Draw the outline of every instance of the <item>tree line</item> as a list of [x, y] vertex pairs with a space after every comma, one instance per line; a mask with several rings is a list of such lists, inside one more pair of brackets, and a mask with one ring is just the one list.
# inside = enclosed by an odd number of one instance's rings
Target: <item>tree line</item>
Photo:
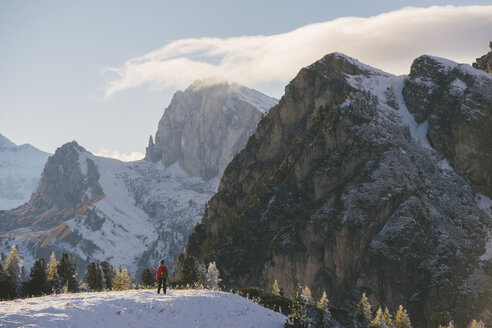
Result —
[[87, 267], [87, 271], [82, 282], [80, 282], [76, 271], [77, 270], [74, 256], [69, 253], [63, 253], [58, 261], [53, 251], [47, 263], [44, 257], [37, 260], [32, 267], [27, 281], [23, 281], [21, 273], [22, 262], [14, 245], [11, 249], [4, 263], [0, 256], [0, 300], [4, 300], [25, 297], [46, 295], [47, 294], [86, 291], [119, 290], [125, 290], [130, 288], [131, 280], [127, 270], [122, 268], [121, 264], [117, 270], [107, 261], [97, 262], [90, 262]]

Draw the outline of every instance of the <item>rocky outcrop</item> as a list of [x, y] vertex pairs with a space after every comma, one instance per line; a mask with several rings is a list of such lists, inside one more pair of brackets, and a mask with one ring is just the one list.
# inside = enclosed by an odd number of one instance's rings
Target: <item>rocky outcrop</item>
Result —
[[476, 62], [472, 64], [473, 67], [484, 71], [488, 73], [492, 73], [492, 41], [490, 41], [489, 46], [491, 50], [486, 54], [476, 59]]
[[[290, 297], [298, 283], [309, 286], [317, 298], [325, 290], [334, 306], [353, 307], [363, 292], [369, 293], [372, 304], [395, 309], [401, 304], [408, 308], [415, 327], [427, 327], [439, 312], [447, 313], [460, 326], [473, 317], [492, 323], [487, 307], [491, 299], [491, 291], [485, 288], [492, 283], [488, 268], [492, 262], [486, 247], [492, 219], [483, 209], [492, 204], [485, 196], [477, 196], [474, 191], [481, 183], [469, 184], [470, 176], [449, 165], [458, 165], [449, 154], [431, 148], [425, 134], [425, 115], [409, 113], [401, 91], [408, 86], [405, 77], [396, 77], [367, 66], [341, 54], [331, 54], [310, 66], [302, 69], [288, 85], [280, 102], [260, 122], [257, 129], [244, 148], [226, 168], [217, 193], [209, 202], [201, 224], [197, 225], [185, 245], [184, 256], [194, 256], [204, 262], [215, 261], [226, 286], [235, 288], [253, 286], [269, 289], [275, 279]], [[468, 94], [481, 110], [491, 104], [477, 84], [486, 89], [491, 82], [473, 70], [465, 81], [476, 86], [474, 95]], [[491, 145], [486, 133], [476, 133], [472, 142]], [[413, 68], [409, 81], [417, 79], [417, 72]], [[484, 120], [490, 120], [490, 112], [485, 112]], [[438, 141], [430, 137], [433, 146]]]
[[409, 77], [406, 81], [403, 93], [409, 111], [413, 113], [418, 123], [427, 122], [429, 127], [427, 135], [432, 146], [446, 157], [457, 172], [468, 180], [474, 189], [492, 198], [492, 132], [492, 84], [490, 75], [476, 70], [467, 65], [454, 63], [440, 58], [428, 56], [423, 56], [416, 59], [413, 63]]
[[155, 145], [151, 137], [146, 153], [146, 159], [154, 162], [162, 161], [167, 167], [176, 162], [191, 176], [201, 177], [207, 180], [221, 176], [224, 169], [234, 155], [244, 147], [248, 138], [254, 131], [261, 116], [277, 103], [275, 99], [235, 83], [230, 84], [222, 81], [208, 80], [198, 81], [194, 83], [183, 92], [179, 91], [174, 95], [159, 124], [155, 139]]

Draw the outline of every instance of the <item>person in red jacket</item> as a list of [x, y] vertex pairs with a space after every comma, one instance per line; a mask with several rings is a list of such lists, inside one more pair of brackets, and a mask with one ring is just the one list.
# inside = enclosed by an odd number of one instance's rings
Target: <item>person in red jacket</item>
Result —
[[168, 270], [166, 266], [164, 264], [164, 260], [162, 260], [161, 259], [160, 264], [157, 270], [156, 277], [158, 281], [158, 286], [157, 293], [160, 294], [160, 293], [161, 285], [163, 289], [163, 293], [166, 294], [166, 286], [168, 275]]

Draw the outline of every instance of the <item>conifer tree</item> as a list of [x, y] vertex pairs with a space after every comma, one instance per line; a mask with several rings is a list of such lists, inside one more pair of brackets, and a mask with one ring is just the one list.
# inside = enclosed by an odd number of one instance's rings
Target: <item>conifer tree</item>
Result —
[[187, 256], [184, 261], [182, 272], [182, 279], [183, 283], [190, 285], [193, 285], [199, 282], [199, 275], [197, 266], [193, 257], [189, 256]]
[[393, 321], [392, 315], [390, 313], [388, 308], [386, 306], [383, 316], [385, 324], [385, 326], [389, 328], [393, 328], [395, 327]]
[[58, 264], [54, 252], [52, 252], [47, 266], [47, 270], [48, 290], [56, 293], [60, 293], [62, 289], [62, 282], [57, 270]]
[[356, 315], [358, 315], [360, 319], [364, 321], [368, 324], [372, 321], [372, 311], [370, 303], [368, 301], [367, 297], [365, 293], [363, 293], [361, 299], [358, 304], [357, 307], [356, 311]]
[[151, 268], [146, 268], [142, 271], [141, 276], [141, 281], [143, 286], [148, 287], [152, 287], [154, 286], [156, 281], [155, 278], [155, 273], [153, 269]]
[[69, 253], [63, 253], [57, 267], [57, 272], [60, 277], [62, 285], [68, 288], [68, 292], [77, 292], [78, 288], [78, 284], [75, 261], [73, 255]]
[[87, 269], [87, 273], [84, 278], [84, 282], [87, 283], [87, 284], [92, 291], [101, 291], [104, 287], [104, 281], [103, 272], [99, 263], [97, 262], [92, 262], [88, 264]]
[[15, 245], [13, 245], [9, 254], [6, 261], [6, 273], [11, 287], [15, 293], [14, 297], [20, 295], [22, 289], [22, 285], [21, 270], [22, 262], [19, 257]]
[[413, 328], [411, 324], [410, 319], [407, 313], [407, 310], [402, 307], [404, 306], [400, 305], [395, 317], [395, 322], [396, 328]]
[[7, 273], [5, 272], [5, 268], [4, 268], [1, 256], [0, 257], [0, 300], [4, 300], [10, 298], [14, 292], [10, 283]]
[[274, 280], [274, 282], [272, 286], [271, 293], [274, 295], [280, 296], [280, 291], [277, 280]]
[[326, 311], [324, 310], [329, 310], [329, 300], [328, 300], [326, 292], [323, 292], [321, 299], [317, 302], [316, 307], [321, 310]]
[[206, 276], [206, 284], [208, 288], [215, 290], [219, 290], [219, 284], [221, 280], [219, 276], [219, 271], [216, 266], [216, 262], [214, 261], [215, 262], [210, 262], [208, 268]]
[[113, 281], [116, 273], [113, 267], [109, 262], [105, 261], [104, 261], [100, 263], [101, 268], [103, 272], [104, 282], [104, 289], [111, 290], [112, 288]]
[[302, 286], [298, 284], [291, 308], [291, 311], [286, 322], [285, 327], [294, 328], [305, 328], [309, 327], [309, 322], [306, 317], [305, 312], [305, 306], [306, 306], [303, 295]]
[[42, 258], [35, 262], [31, 270], [30, 275], [31, 279], [29, 282], [29, 291], [32, 295], [37, 296], [44, 294], [48, 291], [48, 281], [47, 266], [45, 260]]
[[310, 289], [306, 286], [303, 291], [302, 296], [304, 299], [305, 304], [310, 305], [314, 304], [313, 303], [313, 298]]
[[129, 275], [126, 269], [123, 269], [120, 265], [115, 274], [113, 282], [112, 289], [118, 291], [124, 290], [128, 290], [129, 289], [131, 284], [131, 280]]

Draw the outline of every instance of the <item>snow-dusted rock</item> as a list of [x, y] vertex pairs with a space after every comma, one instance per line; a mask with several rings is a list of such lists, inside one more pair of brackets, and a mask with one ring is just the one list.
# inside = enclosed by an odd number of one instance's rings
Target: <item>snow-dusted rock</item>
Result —
[[[414, 102], [422, 105], [422, 116], [407, 106], [405, 91], [409, 83], [416, 85], [415, 93], [431, 95], [444, 86], [435, 82], [435, 75], [456, 71], [464, 72], [453, 77], [445, 87], [451, 97], [470, 97], [479, 109], [491, 107], [490, 98], [477, 88], [471, 96], [470, 86], [490, 87], [491, 76], [467, 66], [440, 59], [421, 60], [426, 69], [418, 70], [413, 65], [411, 77], [398, 77], [370, 67], [342, 54], [334, 53], [305, 68], [287, 85], [285, 94], [280, 101], [261, 121], [246, 146], [229, 164], [220, 183], [219, 192], [209, 201], [207, 211], [188, 239], [184, 253], [206, 261], [216, 261], [224, 283], [233, 287], [258, 286], [268, 290], [276, 279], [287, 295], [292, 296], [297, 282], [308, 287], [318, 299], [325, 290], [334, 306], [350, 308], [360, 299], [362, 292], [366, 292], [374, 305], [396, 309], [401, 304], [408, 309], [415, 327], [427, 327], [438, 312], [449, 313], [458, 325], [464, 326], [473, 317], [492, 323], [489, 313], [491, 298], [492, 273], [488, 247], [492, 221], [487, 212], [488, 197], [480, 196], [466, 174], [461, 175], [452, 156], [435, 149], [436, 139], [429, 138], [429, 130], [435, 127], [428, 116], [436, 109], [432, 106], [425, 107], [425, 97], [415, 97]], [[486, 137], [489, 130], [473, 135], [477, 149], [489, 149], [492, 139]], [[491, 122], [491, 111], [483, 111], [478, 120]], [[467, 111], [465, 107], [453, 108], [454, 112]], [[485, 160], [490, 160], [492, 152], [487, 152]]]

